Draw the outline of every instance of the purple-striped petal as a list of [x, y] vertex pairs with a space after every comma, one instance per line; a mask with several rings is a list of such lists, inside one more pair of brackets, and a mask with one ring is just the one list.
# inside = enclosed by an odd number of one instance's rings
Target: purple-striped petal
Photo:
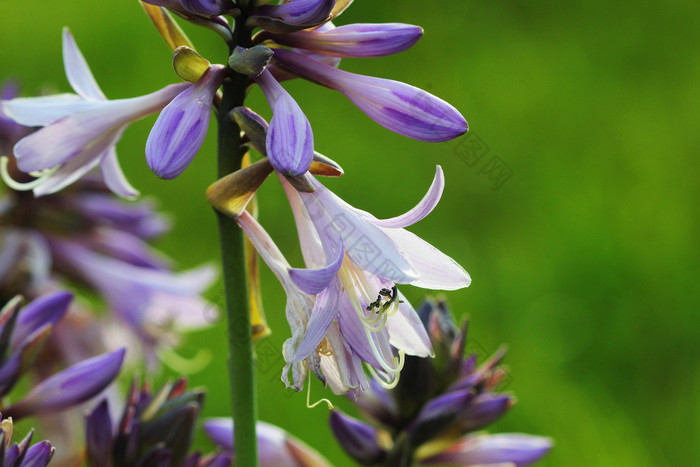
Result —
[[289, 272], [291, 278], [298, 287], [306, 293], [313, 295], [319, 294], [328, 287], [330, 283], [336, 276], [341, 266], [344, 256], [344, 252], [341, 247], [336, 255], [327, 266], [319, 269], [306, 269], [292, 268]]
[[520, 467], [526, 466], [535, 462], [545, 455], [552, 447], [552, 442], [549, 438], [520, 434], [495, 434], [493, 435], [482, 435], [466, 437], [453, 445], [441, 453], [421, 461], [422, 464], [454, 464], [467, 466], [478, 465], [505, 464]]
[[234, 4], [232, 0], [180, 0], [180, 3], [184, 9], [194, 14], [205, 16], [214, 16], [221, 15], [233, 9], [234, 8]]
[[54, 375], [38, 384], [22, 399], [5, 410], [5, 415], [20, 418], [27, 415], [42, 413], [50, 413], [66, 409], [86, 401], [100, 393], [115, 379], [119, 372], [124, 359], [126, 349], [123, 348], [112, 353], [101, 355], [78, 363]]
[[338, 27], [333, 29], [324, 31], [317, 29], [304, 30], [287, 34], [264, 34], [262, 37], [271, 39], [282, 45], [309, 50], [323, 54], [340, 57], [379, 57], [398, 53], [412, 47], [422, 36], [423, 30], [418, 26], [396, 23], [374, 24], [364, 24], [358, 23]]
[[251, 16], [273, 18], [289, 25], [308, 26], [314, 26], [329, 18], [329, 16], [335, 4], [335, 0], [291, 0], [287, 2], [279, 5], [261, 5], [254, 9]]
[[265, 94], [273, 111], [273, 116], [269, 126], [266, 141], [266, 151], [272, 165], [278, 172], [290, 175], [302, 175], [307, 171], [313, 159], [314, 145], [313, 135], [309, 121], [297, 103], [272, 76], [266, 69], [256, 80]]
[[328, 328], [338, 314], [338, 306], [341, 296], [341, 286], [337, 278], [324, 290], [318, 295], [309, 319], [305, 336], [302, 342], [299, 346], [292, 360], [297, 363], [307, 357], [321, 342], [326, 334]]
[[149, 135], [146, 145], [146, 156], [149, 167], [159, 178], [172, 179], [180, 175], [187, 167], [195, 156], [201, 145], [207, 132], [213, 99], [225, 76], [225, 68], [221, 66], [211, 66], [196, 83], [181, 93], [165, 107], [158, 118]]
[[340, 70], [312, 59], [307, 56], [284, 49], [275, 49], [275, 58], [277, 63], [306, 78], [332, 88], [342, 93], [371, 118], [384, 127], [399, 134], [418, 140], [430, 142], [441, 142], [453, 139], [465, 133], [469, 128], [463, 116], [450, 104], [425, 91], [401, 82], [355, 74]]
[[404, 214], [393, 218], [387, 219], [377, 220], [372, 223], [378, 226], [388, 228], [403, 228], [414, 224], [426, 217], [438, 204], [443, 192], [445, 184], [442, 168], [438, 165], [436, 171], [434, 179], [428, 191], [421, 201], [413, 208]]
[[63, 58], [66, 75], [71, 86], [83, 99], [90, 100], [106, 100], [105, 96], [97, 84], [84, 58], [68, 28], [63, 28]]

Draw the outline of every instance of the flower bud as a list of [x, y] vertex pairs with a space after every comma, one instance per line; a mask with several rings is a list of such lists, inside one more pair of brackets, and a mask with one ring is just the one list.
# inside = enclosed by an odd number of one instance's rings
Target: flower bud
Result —
[[334, 435], [345, 451], [354, 459], [362, 465], [375, 465], [383, 460], [387, 453], [379, 446], [376, 429], [358, 420], [344, 414], [336, 410], [332, 410], [330, 416], [330, 425]]

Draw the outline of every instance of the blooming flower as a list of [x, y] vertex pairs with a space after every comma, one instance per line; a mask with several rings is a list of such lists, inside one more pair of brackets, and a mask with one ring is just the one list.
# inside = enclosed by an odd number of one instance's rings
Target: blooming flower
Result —
[[4, 112], [17, 122], [28, 127], [42, 126], [43, 128], [21, 139], [13, 148], [19, 170], [29, 173], [40, 172], [44, 174], [24, 188], [33, 190], [37, 196], [53, 193], [69, 185], [96, 166], [100, 166], [101, 174], [108, 187], [120, 196], [133, 197], [139, 194], [126, 180], [119, 166], [114, 148], [127, 126], [132, 122], [159, 111], [179, 94], [190, 87], [189, 83], [171, 85], [151, 94], [129, 99], [107, 100], [97, 84], [69, 31], [64, 28], [63, 37], [64, 61], [66, 74], [71, 85], [77, 94], [63, 94], [32, 98], [17, 98], [3, 103]]
[[466, 343], [466, 323], [460, 330], [455, 326], [444, 302], [426, 302], [419, 308], [418, 313], [430, 336], [436, 354], [434, 359], [407, 357], [401, 381], [390, 391], [375, 383], [355, 400], [360, 412], [373, 423], [367, 423], [336, 411], [331, 412], [330, 424], [338, 442], [352, 458], [364, 465], [408, 465], [414, 462], [427, 465], [499, 466], [503, 465], [526, 466], [538, 460], [551, 449], [552, 443], [549, 438], [520, 434], [487, 434], [478, 432], [501, 417], [513, 404], [513, 395], [494, 392], [507, 375], [498, 365], [503, 357], [502, 350], [478, 367], [475, 354], [465, 359], [463, 355]]
[[[330, 467], [330, 465], [322, 456], [307, 445], [283, 430], [273, 425], [259, 421], [256, 426], [258, 446], [259, 467], [295, 466], [300, 467]], [[233, 438], [233, 421], [229, 418], [215, 418], [204, 421], [204, 430], [214, 443], [228, 453], [234, 453]]]

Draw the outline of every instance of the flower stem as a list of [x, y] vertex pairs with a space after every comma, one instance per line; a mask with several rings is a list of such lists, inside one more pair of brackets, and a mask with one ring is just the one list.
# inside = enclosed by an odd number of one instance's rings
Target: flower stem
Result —
[[[226, 302], [229, 349], [229, 372], [232, 410], [235, 421], [234, 438], [236, 465], [243, 467], [254, 467], [258, 466], [256, 429], [257, 411], [253, 345], [246, 274], [243, 233], [234, 220], [217, 212], [221, 246], [223, 274]], [[218, 113], [218, 174], [220, 178], [240, 169], [245, 150], [241, 145], [240, 129], [229, 115], [230, 110], [237, 106], [243, 105], [249, 77], [229, 71], [229, 76], [223, 84], [223, 94]], [[250, 34], [243, 24], [237, 21], [232, 48], [237, 44], [244, 45], [250, 42]]]

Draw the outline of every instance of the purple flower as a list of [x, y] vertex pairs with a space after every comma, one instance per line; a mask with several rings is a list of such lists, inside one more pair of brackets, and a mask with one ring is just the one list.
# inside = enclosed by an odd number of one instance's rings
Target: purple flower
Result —
[[344, 414], [336, 410], [332, 410], [329, 421], [333, 434], [348, 454], [362, 465], [375, 465], [380, 463], [386, 455], [385, 450], [380, 447], [378, 441], [378, 431], [373, 427], [365, 423]]
[[362, 368], [363, 361], [381, 382], [389, 386], [397, 382], [405, 353], [424, 357], [432, 354], [431, 345], [422, 323], [411, 306], [397, 290], [395, 283], [408, 283], [427, 288], [451, 290], [469, 286], [470, 276], [453, 260], [416, 236], [402, 229], [426, 216], [438, 203], [444, 184], [442, 170], [438, 167], [433, 185], [422, 201], [406, 214], [392, 219], [380, 220], [345, 203], [311, 177], [314, 193], [299, 193], [280, 177], [289, 198], [296, 221], [307, 270], [291, 268], [269, 237], [251, 216], [244, 213], [236, 219], [280, 281], [287, 292], [287, 317], [293, 336], [285, 344], [283, 353], [286, 361], [282, 379], [286, 382], [292, 370], [292, 387], [298, 391], [303, 385], [307, 369], [312, 370], [337, 393], [367, 389], [368, 382]]
[[279, 5], [262, 5], [255, 8], [252, 13], [248, 21], [250, 26], [257, 26], [269, 30], [277, 32], [286, 32], [318, 26], [331, 18], [331, 13], [335, 5], [335, 0], [291, 0]]
[[302, 54], [282, 49], [276, 49], [274, 59], [277, 64], [305, 78], [341, 92], [372, 119], [389, 130], [417, 140], [432, 142], [441, 142], [453, 139], [465, 133], [469, 128], [463, 116], [450, 104], [422, 90], [401, 82], [350, 73], [322, 63]]
[[94, 357], [74, 365], [52, 376], [33, 387], [29, 393], [20, 400], [4, 410], [5, 414], [16, 419], [32, 414], [57, 412], [84, 402], [99, 394], [115, 379], [118, 374], [124, 359], [126, 349], [121, 349], [115, 352]]
[[158, 118], [149, 135], [146, 145], [146, 157], [149, 166], [157, 176], [166, 179], [171, 179], [180, 175], [187, 167], [195, 156], [201, 145], [207, 132], [211, 111], [211, 106], [217, 90], [225, 77], [225, 68], [220, 65], [214, 65], [209, 68], [194, 85], [182, 92], [165, 107]]
[[464, 466], [491, 466], [512, 465], [516, 467], [521, 467], [529, 465], [535, 462], [545, 455], [553, 447], [550, 439], [537, 436], [518, 434], [494, 434], [492, 435], [478, 435], [466, 437], [449, 447], [441, 453], [422, 460], [420, 464], [448, 464]]
[[256, 80], [265, 94], [273, 111], [273, 115], [266, 138], [266, 151], [272, 165], [278, 172], [290, 175], [301, 175], [307, 171], [313, 158], [314, 150], [313, 134], [308, 120], [296, 102], [272, 76], [266, 69]]
[[[330, 465], [321, 455], [307, 445], [283, 430], [273, 425], [258, 420], [256, 427], [259, 463], [260, 467], [294, 466], [299, 467], [329, 467]], [[228, 453], [234, 453], [233, 438], [233, 421], [229, 418], [214, 418], [204, 421], [204, 430], [214, 443]]]
[[[134, 197], [139, 194], [126, 180], [119, 166], [114, 148], [127, 126], [132, 122], [159, 111], [179, 94], [190, 87], [189, 83], [168, 86], [157, 92], [136, 98], [108, 101], [96, 83], [83, 57], [68, 30], [64, 28], [63, 39], [65, 69], [69, 82], [77, 94], [62, 94], [42, 97], [14, 99], [3, 103], [4, 112], [21, 125], [45, 127], [20, 140], [13, 149], [19, 169], [24, 172], [43, 172], [42, 176], [23, 188], [32, 190], [38, 196], [54, 193], [74, 182], [99, 164], [103, 179], [109, 188], [120, 196]], [[15, 189], [22, 188], [18, 184]]]
[[262, 33], [256, 38], [258, 41], [270, 39], [279, 44], [295, 48], [308, 50], [321, 54], [339, 57], [379, 57], [399, 53], [411, 47], [421, 38], [423, 31], [419, 26], [397, 23], [373, 24], [359, 23], [335, 27], [330, 23], [325, 23], [328, 27], [311, 29], [285, 34]]

